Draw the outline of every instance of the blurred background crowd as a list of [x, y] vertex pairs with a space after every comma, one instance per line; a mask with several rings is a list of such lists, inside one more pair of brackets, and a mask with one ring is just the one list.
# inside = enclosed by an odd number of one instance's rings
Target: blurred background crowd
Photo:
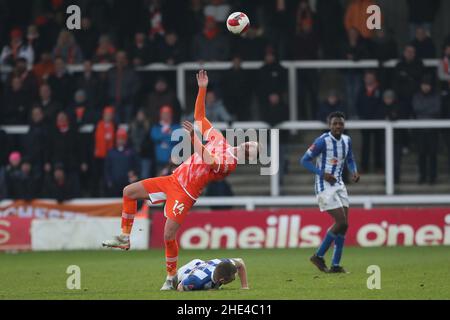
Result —
[[[192, 105], [182, 106], [175, 95], [175, 73], [143, 72], [135, 68], [153, 63], [176, 65], [182, 62], [232, 61], [232, 68], [223, 72], [211, 72], [211, 85], [206, 100], [208, 118], [212, 121], [265, 121], [272, 126], [290, 119], [287, 98], [287, 71], [279, 61], [328, 59], [357, 61], [362, 59], [399, 60], [394, 68], [340, 70], [342, 86], [327, 85], [318, 69], [303, 69], [298, 72], [298, 114], [300, 120], [325, 120], [328, 113], [337, 110], [344, 111], [349, 119], [433, 119], [450, 117], [450, 34], [433, 38], [434, 22], [443, 5], [439, 0], [403, 1], [409, 18], [401, 23], [407, 24], [408, 35], [400, 41], [395, 29], [367, 30], [365, 9], [377, 0], [255, 0], [249, 1], [229, 0], [97, 0], [93, 1], [37, 0], [0, 0], [0, 65], [3, 69], [0, 84], [0, 125], [29, 125], [25, 135], [11, 135], [0, 129], [0, 198], [27, 199], [42, 197], [62, 200], [77, 197], [119, 196], [124, 185], [151, 176], [168, 174], [171, 170], [170, 154], [174, 143], [169, 139], [183, 119], [192, 119]], [[395, 132], [395, 181], [400, 182], [400, 158], [413, 146], [419, 154], [420, 183], [435, 183], [438, 130], [423, 130], [417, 138], [404, 131]], [[383, 132], [378, 130], [363, 130], [360, 171], [369, 172], [369, 162], [373, 160], [375, 172], [383, 172]], [[233, 11], [245, 11], [250, 18], [252, 25], [244, 37], [237, 37], [226, 32], [225, 19]], [[82, 11], [81, 30], [68, 31], [65, 26], [67, 5], [78, 4]], [[242, 69], [242, 61], [264, 61], [260, 69], [251, 71]], [[93, 64], [110, 63], [113, 67], [104, 72], [93, 72]], [[425, 67], [423, 59], [439, 59], [438, 67]], [[92, 133], [82, 133], [79, 129], [86, 124], [94, 124]], [[81, 72], [69, 72], [68, 65], [81, 65]], [[195, 94], [195, 84], [192, 78], [189, 91]], [[225, 185], [218, 193], [231, 194]], [[119, 128], [119, 124], [128, 124], [128, 130]], [[449, 133], [444, 141], [450, 147]]]

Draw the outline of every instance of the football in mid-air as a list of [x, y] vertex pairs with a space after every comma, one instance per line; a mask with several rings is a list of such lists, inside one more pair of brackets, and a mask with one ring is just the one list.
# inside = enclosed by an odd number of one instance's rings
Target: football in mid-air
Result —
[[250, 25], [250, 23], [249, 19], [245, 13], [239, 12], [233, 12], [227, 19], [227, 26], [228, 30], [234, 34], [242, 34], [246, 32]]

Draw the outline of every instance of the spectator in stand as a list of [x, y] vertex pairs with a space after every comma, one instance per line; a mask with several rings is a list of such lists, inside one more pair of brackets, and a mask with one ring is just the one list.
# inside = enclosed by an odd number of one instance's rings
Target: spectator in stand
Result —
[[46, 159], [46, 163], [44, 167], [45, 172], [50, 173], [57, 163], [63, 165], [65, 173], [71, 181], [79, 187], [79, 177], [80, 171], [84, 172], [88, 169], [86, 161], [87, 157], [85, 153], [86, 151], [81, 142], [80, 133], [70, 123], [67, 113], [61, 111], [57, 114], [56, 121], [56, 126], [50, 134], [48, 144]]
[[213, 17], [215, 21], [222, 25], [226, 26], [225, 25], [226, 20], [231, 12], [231, 6], [223, 0], [211, 0], [209, 4], [205, 5], [204, 10], [204, 16], [209, 17]]
[[[382, 92], [375, 72], [370, 70], [365, 72], [364, 77], [364, 87], [361, 88], [357, 96], [356, 103], [356, 108], [359, 118], [363, 120], [379, 120], [384, 119], [384, 111], [382, 107]], [[383, 170], [383, 133], [381, 130], [373, 129], [362, 130], [362, 141], [361, 164], [361, 171], [365, 172], [369, 172], [369, 160], [373, 159], [376, 172], [380, 174]], [[373, 147], [373, 153], [371, 152]]]
[[15, 62], [14, 67], [8, 78], [9, 79], [16, 77], [20, 78], [24, 92], [28, 97], [28, 99], [33, 99], [33, 100], [37, 98], [37, 80], [33, 73], [27, 69], [27, 61], [23, 58], [18, 58]]
[[28, 115], [31, 108], [32, 101], [30, 96], [24, 90], [22, 81], [19, 77], [15, 77], [11, 79], [11, 84], [6, 89], [4, 100], [3, 113], [2, 117], [5, 124], [25, 124], [27, 121]]
[[379, 65], [378, 72], [380, 80], [386, 87], [392, 87], [392, 80], [394, 76], [393, 68], [383, 68], [383, 62], [392, 59], [396, 59], [398, 56], [398, 49], [397, 44], [395, 40], [389, 32], [387, 33], [384, 29], [380, 29], [376, 30], [369, 46], [369, 51], [371, 56], [379, 61]]
[[174, 92], [169, 86], [167, 80], [163, 77], [157, 78], [154, 86], [154, 90], [148, 96], [146, 100], [146, 104], [145, 111], [147, 117], [151, 122], [156, 123], [159, 118], [159, 113], [162, 106], [167, 105], [171, 106], [173, 111], [174, 122], [179, 122], [181, 115], [181, 107], [179, 102]]
[[10, 32], [10, 43], [4, 46], [1, 52], [0, 57], [0, 65], [13, 66], [18, 58], [22, 58], [26, 60], [28, 68], [31, 68], [34, 62], [34, 54], [33, 47], [24, 43], [22, 38], [23, 34], [20, 29], [16, 28]]
[[62, 108], [61, 104], [54, 100], [52, 96], [52, 91], [51, 87], [47, 84], [42, 84], [39, 89], [39, 99], [38, 106], [43, 110], [45, 118], [50, 121], [53, 122], [56, 117], [57, 112], [61, 111], [63, 109]]
[[54, 73], [54, 63], [51, 55], [50, 52], [44, 51], [41, 55], [38, 63], [34, 65], [33, 70], [35, 76], [37, 80], [39, 86], [46, 82], [47, 82], [48, 79], [50, 75]]
[[105, 162], [105, 179], [109, 196], [117, 197], [122, 195], [123, 188], [127, 185], [137, 181], [139, 173], [139, 164], [136, 156], [133, 150], [127, 146], [128, 135], [125, 129], [118, 129], [116, 135], [116, 147], [110, 150], [107, 155]]
[[35, 58], [40, 57], [45, 48], [44, 46], [44, 42], [40, 36], [37, 25], [29, 25], [27, 29], [27, 40], [28, 46], [32, 47], [34, 55]]
[[416, 55], [418, 59], [436, 58], [436, 49], [432, 39], [430, 37], [427, 33], [424, 27], [420, 26], [416, 28], [415, 37], [411, 43], [411, 45], [415, 47], [416, 51]]
[[[398, 121], [400, 114], [400, 107], [396, 99], [395, 92], [392, 90], [386, 90], [383, 94], [383, 104], [385, 119], [389, 121]], [[399, 185], [400, 181], [402, 153], [401, 136], [399, 130], [394, 130], [394, 183]]]
[[[437, 74], [440, 81], [441, 94], [442, 98], [441, 111], [441, 116], [446, 119], [450, 119], [450, 42], [444, 48], [444, 54], [438, 65], [438, 69]], [[445, 128], [442, 132], [446, 145], [449, 151], [448, 162], [448, 169], [450, 173], [450, 130]]]
[[337, 90], [332, 89], [334, 90], [330, 90], [328, 94], [327, 99], [320, 104], [319, 109], [316, 116], [316, 119], [321, 121], [325, 123], [329, 123], [327, 118], [330, 113], [339, 111], [345, 113], [345, 109], [342, 103], [338, 93]]
[[438, 79], [440, 80], [440, 85], [442, 97], [442, 111], [441, 113], [444, 118], [450, 118], [450, 43], [445, 46], [443, 56], [439, 62], [437, 70]]
[[[419, 168], [419, 185], [428, 182], [433, 185], [436, 181], [437, 175], [437, 163], [438, 141], [438, 130], [434, 129], [422, 129], [417, 131], [416, 137]], [[431, 75], [427, 75], [422, 80], [420, 84], [420, 90], [413, 96], [412, 104], [415, 116], [418, 119], [439, 119], [441, 112], [441, 103], [440, 96], [433, 88]]]
[[42, 108], [36, 105], [31, 111], [31, 120], [29, 123], [29, 127], [28, 131], [24, 136], [23, 142], [24, 154], [31, 163], [35, 171], [40, 174], [43, 172], [43, 167], [46, 159], [48, 144], [50, 138], [49, 131]]
[[108, 99], [111, 105], [115, 107], [117, 122], [122, 123], [130, 122], [133, 116], [135, 98], [140, 86], [140, 80], [137, 73], [133, 68], [129, 66], [127, 55], [123, 50], [116, 53], [116, 59], [115, 66], [107, 72], [107, 85]]
[[174, 131], [181, 128], [179, 124], [173, 122], [173, 109], [169, 106], [164, 106], [160, 108], [159, 123], [154, 125], [151, 129], [151, 138], [153, 142], [155, 149], [156, 160], [155, 167], [157, 175], [159, 175], [160, 171], [171, 162], [171, 156], [172, 148], [178, 143], [171, 140], [171, 136]]
[[87, 103], [86, 94], [81, 88], [75, 92], [73, 101], [66, 110], [76, 127], [78, 128], [85, 124], [93, 123], [94, 117], [94, 111], [91, 106]]
[[295, 38], [293, 39], [291, 56], [293, 60], [313, 60], [318, 59], [319, 53], [319, 40], [315, 28], [315, 14], [310, 7], [308, 1], [302, 0], [299, 4], [297, 10], [295, 34]]
[[228, 38], [222, 34], [218, 25], [214, 17], [208, 16], [205, 20], [205, 25], [203, 30], [201, 34], [196, 35], [193, 40], [192, 52], [191, 57], [196, 61], [224, 61], [228, 59], [230, 50], [229, 45]]
[[[292, 56], [293, 60], [313, 60], [318, 59], [319, 53], [319, 41], [313, 28], [314, 20], [314, 15], [307, 1], [301, 1], [298, 8], [297, 15], [296, 35], [293, 41], [293, 47]], [[315, 110], [317, 110], [318, 102], [319, 79], [317, 70], [313, 69], [303, 69], [298, 71], [298, 88], [299, 102], [298, 106], [299, 110], [299, 117], [305, 119], [313, 119]]]
[[54, 100], [61, 104], [63, 108], [66, 108], [70, 102], [74, 92], [74, 80], [71, 74], [67, 71], [66, 65], [64, 61], [61, 57], [54, 58], [55, 73], [49, 76], [48, 83], [52, 90]]
[[79, 185], [74, 176], [72, 176], [65, 171], [64, 165], [60, 164], [56, 164], [54, 168], [53, 172], [47, 174], [44, 179], [43, 192], [43, 197], [53, 199], [60, 203], [80, 196], [80, 190]]
[[29, 201], [37, 197], [39, 189], [42, 183], [40, 175], [36, 173], [33, 169], [32, 164], [28, 160], [24, 159], [19, 161], [19, 170], [15, 169], [11, 171], [7, 178], [8, 190], [8, 198], [13, 199], [19, 199]]
[[409, 11], [409, 24], [410, 36], [411, 40], [415, 35], [416, 29], [419, 26], [423, 27], [429, 35], [431, 32], [431, 28], [434, 21], [440, 5], [440, 0], [408, 0], [407, 3]]
[[128, 52], [128, 56], [129, 56], [133, 66], [137, 67], [149, 64], [151, 62], [156, 61], [156, 56], [147, 39], [145, 33], [141, 32], [135, 33], [133, 45], [129, 48]]
[[94, 55], [93, 60], [96, 63], [113, 63], [115, 58], [116, 53], [116, 49], [110, 38], [107, 34], [102, 34], [104, 35], [101, 35], [98, 41], [98, 46], [96, 50]]
[[[259, 114], [263, 114], [262, 120], [270, 125], [272, 128], [281, 123], [289, 119], [289, 109], [287, 105], [282, 100], [282, 98], [279, 93], [275, 92], [270, 94], [269, 94], [268, 98], [263, 107], [264, 111]], [[280, 174], [279, 176], [280, 182], [282, 185], [284, 176], [287, 171], [288, 164], [288, 160], [286, 156], [287, 152], [286, 145], [289, 141], [289, 132], [286, 130], [281, 130], [279, 138], [280, 146], [279, 160], [280, 166]]]
[[181, 41], [176, 33], [172, 31], [165, 34], [164, 41], [161, 42], [158, 51], [158, 60], [169, 65], [173, 65], [177, 64], [186, 60], [185, 54], [186, 50], [185, 46]]
[[10, 152], [10, 144], [9, 140], [10, 140], [6, 132], [0, 128], [0, 145], [2, 146], [0, 149], [0, 199], [3, 199], [7, 197], [6, 172], [6, 166], [7, 168]]
[[374, 31], [368, 28], [367, 27], [367, 18], [368, 16], [366, 11], [368, 7], [376, 3], [372, 0], [352, 0], [348, 6], [345, 13], [345, 20], [344, 22], [347, 32], [354, 28], [358, 31], [362, 38], [366, 39], [370, 39], [373, 35]]
[[58, 39], [56, 45], [53, 50], [53, 56], [54, 58], [58, 57], [62, 59], [65, 64], [77, 64], [82, 62], [83, 58], [81, 50], [76, 41], [72, 33], [66, 30], [62, 30], [59, 34]]
[[129, 127], [130, 129], [130, 142], [132, 147], [136, 154], [139, 158], [140, 166], [140, 178], [144, 179], [152, 176], [153, 154], [153, 148], [152, 141], [149, 136], [150, 128], [150, 122], [147, 118], [143, 110], [142, 109], [137, 112], [135, 119], [131, 122]]
[[395, 77], [394, 81], [395, 89], [399, 102], [401, 110], [400, 111], [400, 119], [408, 119], [411, 117], [412, 111], [411, 103], [413, 95], [419, 90], [419, 84], [424, 73], [424, 66], [422, 61], [416, 55], [415, 47], [411, 45], [407, 45], [404, 49], [403, 54], [396, 66], [394, 71]]
[[283, 68], [277, 59], [276, 55], [271, 48], [268, 48], [265, 54], [263, 67], [258, 71], [256, 87], [257, 89], [257, 94], [259, 98], [260, 105], [264, 105], [267, 100], [269, 95], [276, 92], [282, 95], [284, 94], [287, 87], [287, 74], [286, 69]]
[[162, 1], [158, 0], [149, 0], [148, 3], [148, 17], [150, 18], [147, 24], [149, 27], [148, 34], [150, 41], [155, 43], [159, 42], [163, 38], [165, 34], [165, 30], [163, 18], [162, 7]]
[[249, 121], [251, 116], [251, 111], [250, 107], [251, 103], [251, 94], [252, 92], [251, 81], [246, 71], [242, 69], [242, 62], [240, 56], [234, 56], [232, 60], [232, 68], [226, 71], [222, 83], [222, 87], [224, 94], [224, 99], [225, 105], [229, 106], [229, 110], [233, 118], [239, 121]]
[[188, 10], [186, 15], [187, 21], [183, 31], [182, 29], [183, 34], [179, 36], [185, 35], [189, 42], [196, 34], [200, 33], [204, 25], [204, 19], [205, 19], [202, 0], [189, 0]]
[[110, 106], [106, 106], [103, 111], [102, 119], [97, 123], [94, 135], [94, 154], [93, 165], [94, 169], [93, 171], [94, 175], [93, 180], [94, 184], [93, 191], [93, 195], [103, 195], [105, 192], [105, 187], [102, 183], [104, 180], [104, 172], [105, 160], [108, 153], [115, 145], [115, 139], [116, 126], [114, 122], [114, 108]]
[[[351, 61], [357, 61], [366, 58], [368, 55], [368, 50], [366, 41], [360, 36], [359, 31], [355, 28], [350, 28], [347, 33], [347, 42], [344, 44], [342, 58]], [[355, 105], [356, 97], [360, 89], [362, 80], [361, 70], [354, 68], [355, 69], [350, 68], [343, 71], [345, 80], [346, 96], [346, 101], [348, 114], [349, 118], [354, 118], [356, 114]]]
[[243, 60], [248, 61], [259, 61], [264, 59], [264, 52], [268, 42], [265, 36], [263, 28], [257, 26], [251, 25], [248, 29], [242, 36], [236, 37], [232, 37], [232, 41], [231, 50], [233, 56], [239, 55]]
[[86, 104], [92, 111], [92, 120], [97, 121], [101, 116], [102, 112], [101, 108], [104, 104], [105, 97], [104, 96], [104, 87], [102, 82], [97, 74], [93, 72], [92, 67], [92, 63], [89, 59], [83, 62], [83, 72], [77, 75], [75, 87], [79, 90], [83, 90], [86, 96]]
[[98, 42], [99, 35], [96, 29], [92, 26], [92, 22], [90, 18], [84, 15], [81, 20], [81, 30], [77, 30], [75, 33], [76, 40], [80, 47], [85, 59], [92, 59]]
[[[221, 100], [217, 98], [217, 94], [212, 87], [209, 87], [209, 91], [206, 94], [205, 102], [205, 106], [206, 118], [212, 122], [225, 122], [229, 123], [233, 120], [226, 108]], [[189, 121], [194, 121], [194, 112], [188, 116]]]
[[17, 199], [18, 197], [17, 193], [19, 192], [18, 187], [16, 181], [20, 180], [21, 172], [20, 166], [22, 157], [21, 153], [17, 151], [12, 151], [8, 157], [9, 161], [6, 170], [5, 179], [6, 177], [6, 184], [7, 196], [8, 198]]
[[345, 33], [343, 24], [344, 16], [342, 4], [340, 0], [316, 0], [316, 13], [318, 33], [323, 56], [324, 59], [335, 59], [339, 57], [341, 44], [345, 37]]
[[[264, 16], [268, 26], [268, 37], [280, 59], [286, 59], [288, 56], [288, 51], [286, 49], [290, 40], [290, 35], [294, 33], [295, 29], [292, 22], [295, 18], [297, 1], [275, 0], [264, 1]], [[265, 96], [263, 100], [265, 100]]]

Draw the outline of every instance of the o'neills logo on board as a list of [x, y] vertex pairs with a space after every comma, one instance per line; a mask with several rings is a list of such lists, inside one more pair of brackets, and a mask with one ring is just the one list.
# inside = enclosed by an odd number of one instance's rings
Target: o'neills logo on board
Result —
[[[179, 234], [179, 242], [181, 247], [185, 249], [211, 249], [226, 248], [231, 249], [240, 248], [244, 249], [273, 248], [302, 248], [317, 247], [332, 223], [331, 218], [325, 213], [319, 213], [316, 209], [292, 210], [260, 211], [220, 211], [204, 213], [193, 213], [188, 216]], [[367, 210], [357, 208], [350, 210], [350, 226], [346, 238], [346, 244], [367, 247], [390, 246], [407, 246], [450, 245], [450, 208], [406, 209], [379, 209]], [[153, 217], [151, 237], [151, 247], [162, 247], [162, 234], [164, 218], [160, 213], [155, 213]]]
[[273, 215], [266, 218], [266, 227], [252, 226], [246, 227], [239, 231], [235, 228], [231, 226], [221, 227], [214, 227], [210, 224], [207, 224], [202, 227], [195, 227], [185, 230], [180, 237], [180, 244], [182, 248], [189, 249], [205, 249], [230, 248], [228, 249], [241, 248], [281, 248], [312, 247], [319, 245], [321, 238], [319, 234], [322, 228], [318, 226], [311, 225], [300, 228], [301, 217], [298, 215], [286, 216], [288, 215], [276, 216]]

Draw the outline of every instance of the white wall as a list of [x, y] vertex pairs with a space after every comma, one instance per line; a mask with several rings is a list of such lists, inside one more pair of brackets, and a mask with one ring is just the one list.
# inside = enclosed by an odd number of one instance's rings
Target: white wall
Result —
[[[121, 218], [90, 218], [79, 220], [53, 219], [36, 219], [32, 221], [31, 233], [32, 245], [32, 250], [71, 250], [102, 249], [102, 241], [109, 239], [116, 235], [120, 234]], [[149, 241], [149, 219], [136, 219], [134, 223], [133, 230], [131, 237], [131, 250], [136, 249], [147, 249]]]

